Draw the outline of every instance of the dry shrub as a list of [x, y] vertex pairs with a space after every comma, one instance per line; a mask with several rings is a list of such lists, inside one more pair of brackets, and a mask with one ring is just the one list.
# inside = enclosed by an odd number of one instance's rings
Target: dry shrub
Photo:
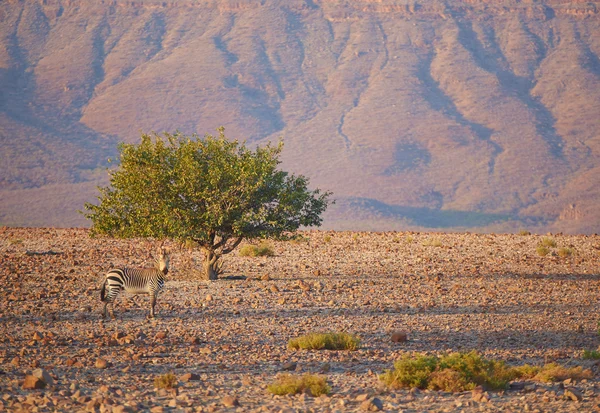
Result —
[[547, 247], [543, 246], [538, 246], [536, 249], [537, 254], [540, 256], [545, 256], [550, 253], [550, 251]]
[[268, 386], [267, 389], [270, 393], [277, 395], [292, 395], [300, 393], [305, 393], [317, 397], [324, 394], [326, 395], [330, 393], [331, 389], [327, 382], [325, 377], [307, 374], [300, 376], [301, 377], [288, 374], [284, 374], [279, 377], [276, 382]]
[[540, 242], [540, 245], [545, 247], [549, 247], [553, 248], [556, 247], [556, 242], [553, 238], [549, 237], [543, 237]]
[[353, 335], [346, 333], [310, 333], [310, 334], [289, 340], [288, 347], [291, 349], [297, 349], [320, 350], [324, 349], [329, 350], [357, 350], [360, 346], [360, 339]]
[[580, 366], [574, 367], [568, 367], [562, 366], [556, 363], [550, 363], [543, 366], [537, 374], [532, 378], [535, 380], [545, 382], [556, 382], [563, 381], [567, 379], [579, 380], [592, 378], [592, 372], [588, 369], [584, 369]]
[[155, 378], [154, 382], [154, 386], [159, 389], [169, 389], [173, 388], [177, 386], [177, 378], [174, 374], [170, 373], [169, 373], [162, 375]]
[[570, 256], [573, 254], [573, 250], [569, 248], [563, 247], [561, 248], [559, 248], [557, 252], [558, 254], [561, 258], [565, 258]]
[[273, 256], [274, 252], [272, 246], [267, 243], [262, 243], [256, 247], [256, 245], [248, 244], [240, 248], [239, 255], [245, 257], [271, 256]]

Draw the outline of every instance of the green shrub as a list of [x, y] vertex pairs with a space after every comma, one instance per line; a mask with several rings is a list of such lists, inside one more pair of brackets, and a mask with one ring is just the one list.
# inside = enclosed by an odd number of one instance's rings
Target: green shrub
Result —
[[360, 339], [353, 335], [345, 333], [310, 333], [310, 334], [289, 340], [288, 347], [291, 349], [298, 349], [319, 350], [323, 349], [330, 350], [357, 350], [360, 346]]
[[561, 258], [565, 258], [570, 256], [573, 254], [573, 250], [569, 248], [564, 247], [560, 247], [557, 252], [558, 254]]
[[240, 248], [239, 255], [245, 257], [269, 256], [274, 256], [274, 251], [270, 244], [266, 243], [262, 243], [258, 246], [250, 244], [247, 244]]
[[329, 385], [328, 385], [325, 377], [307, 374], [300, 377], [288, 374], [284, 374], [279, 377], [276, 382], [268, 386], [267, 389], [270, 393], [277, 395], [292, 395], [300, 393], [306, 393], [316, 397], [329, 394], [331, 390]]
[[600, 359], [600, 351], [594, 350], [584, 350], [582, 357], [584, 359], [591, 359], [596, 360]]
[[547, 247], [543, 246], [538, 246], [536, 249], [537, 254], [540, 256], [545, 256], [550, 253], [550, 251]]
[[543, 237], [541, 240], [540, 245], [544, 246], [545, 247], [556, 247], [556, 242], [553, 238], [549, 237]]
[[392, 388], [414, 387], [455, 392], [470, 390], [480, 385], [488, 389], [505, 389], [510, 381], [516, 377], [516, 373], [501, 361], [483, 359], [477, 352], [473, 351], [468, 353], [450, 353], [439, 357], [420, 355], [413, 356], [405, 355], [394, 364], [394, 370], [385, 371], [379, 379]]
[[431, 373], [435, 370], [438, 364], [438, 359], [434, 356], [418, 355], [414, 356], [406, 354], [394, 363], [394, 369], [385, 371], [380, 376], [380, 380], [392, 388], [410, 388], [417, 387], [422, 389], [427, 387]]
[[155, 378], [154, 382], [154, 386], [159, 389], [169, 389], [173, 388], [177, 386], [177, 379], [175, 375], [171, 373], [167, 373], [167, 374], [162, 375]]

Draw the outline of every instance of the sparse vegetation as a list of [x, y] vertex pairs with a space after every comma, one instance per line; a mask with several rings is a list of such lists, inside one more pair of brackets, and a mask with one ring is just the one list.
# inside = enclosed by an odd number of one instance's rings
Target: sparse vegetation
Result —
[[9, 242], [10, 245], [16, 245], [24, 243], [22, 239], [10, 239]]
[[545, 247], [549, 247], [553, 248], [557, 245], [555, 240], [553, 238], [549, 237], [543, 237], [540, 242], [540, 245]]
[[353, 335], [346, 333], [312, 333], [307, 335], [292, 339], [289, 341], [288, 346], [291, 349], [322, 350], [349, 350], [353, 351], [360, 348], [360, 339]]
[[478, 352], [473, 351], [468, 353], [451, 353], [440, 356], [414, 355], [405, 355], [394, 364], [394, 369], [385, 371], [379, 379], [392, 388], [409, 388], [414, 387], [456, 392], [470, 390], [481, 384], [485, 389], [497, 390], [506, 388], [510, 380], [519, 377], [520, 372], [509, 367], [502, 361], [484, 359]]
[[410, 235], [407, 235], [405, 238], [405, 242], [408, 244], [410, 244], [414, 242], [414, 237]]
[[330, 243], [332, 239], [333, 238], [329, 235], [325, 235], [323, 238], [323, 241], [326, 243]]
[[583, 359], [587, 359], [596, 360], [600, 359], [600, 351], [596, 350], [584, 350], [582, 357]]
[[267, 387], [267, 390], [271, 393], [277, 395], [292, 395], [300, 393], [305, 393], [317, 397], [321, 395], [326, 395], [330, 393], [331, 389], [327, 382], [325, 377], [316, 375], [306, 374], [302, 376], [296, 376], [288, 374], [280, 375], [275, 382]]
[[[552, 382], [563, 381], [567, 379], [579, 380], [584, 379], [590, 379], [592, 376], [592, 372], [588, 369], [584, 369], [580, 366], [572, 367], [568, 367], [562, 366], [556, 363], [549, 363], [540, 368], [536, 375], [531, 378], [534, 380], [544, 382]], [[526, 377], [520, 376], [524, 378], [529, 378], [531, 377]]]
[[549, 254], [550, 252], [549, 248], [539, 245], [536, 249], [537, 254], [540, 256], [545, 256]]
[[170, 373], [169, 373], [162, 375], [155, 378], [154, 383], [155, 388], [162, 389], [169, 389], [173, 388], [177, 386], [177, 378], [174, 374]]
[[521, 230], [520, 230], [518, 234], [522, 236], [526, 236], [531, 235], [531, 232], [523, 229]]
[[560, 247], [557, 252], [558, 254], [561, 258], [565, 258], [570, 256], [573, 254], [573, 250], [570, 248], [564, 247]]
[[241, 247], [239, 251], [240, 256], [248, 257], [269, 256], [273, 256], [274, 252], [273, 248], [270, 244], [266, 243], [262, 243], [258, 245], [247, 244]]
[[433, 239], [428, 239], [423, 242], [423, 246], [427, 246], [440, 247], [443, 245], [440, 239], [436, 238], [431, 238]]

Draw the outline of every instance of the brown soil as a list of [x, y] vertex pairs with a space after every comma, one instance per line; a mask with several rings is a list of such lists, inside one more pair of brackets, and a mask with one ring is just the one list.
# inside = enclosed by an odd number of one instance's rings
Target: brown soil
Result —
[[[158, 318], [147, 321], [148, 297], [121, 296], [116, 307], [117, 320], [101, 321], [99, 287], [108, 268], [121, 265], [138, 266], [151, 264], [152, 243], [140, 240], [89, 239], [87, 229], [35, 229], [1, 228], [0, 233], [0, 359], [0, 409], [40, 411], [341, 411], [357, 411], [368, 407], [363, 402], [378, 398], [384, 411], [598, 411], [600, 390], [598, 361], [582, 359], [582, 350], [598, 348], [598, 305], [600, 236], [550, 236], [557, 243], [544, 258], [536, 252], [542, 236], [412, 233], [303, 232], [301, 241], [272, 244], [276, 256], [260, 258], [239, 257], [236, 252], [227, 257], [225, 278], [212, 282], [195, 281], [193, 264], [201, 255], [174, 248], [170, 276], [157, 304]], [[471, 394], [387, 389], [377, 377], [405, 352], [469, 351], [474, 349], [511, 365], [555, 363], [592, 369], [594, 379], [552, 384], [528, 382], [519, 390], [491, 393], [489, 402], [476, 402]], [[331, 396], [271, 396], [265, 389], [282, 371], [296, 363], [294, 374], [311, 373], [324, 374], [332, 387]], [[344, 331], [359, 335], [363, 346], [357, 351], [288, 351], [288, 339], [314, 331]], [[55, 383], [41, 390], [23, 390], [24, 378], [39, 366], [51, 375]], [[154, 389], [154, 378], [170, 372], [180, 378], [176, 391]], [[408, 341], [391, 341], [394, 331], [406, 331]], [[571, 248], [572, 255], [563, 259], [557, 255], [560, 248]], [[196, 374], [199, 380], [184, 381], [186, 373]]]

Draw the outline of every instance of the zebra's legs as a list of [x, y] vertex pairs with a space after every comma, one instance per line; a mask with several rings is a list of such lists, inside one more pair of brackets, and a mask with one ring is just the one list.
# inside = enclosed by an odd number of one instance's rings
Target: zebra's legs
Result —
[[115, 301], [119, 294], [121, 290], [120, 288], [111, 288], [113, 289], [109, 289], [108, 294], [104, 298], [104, 302], [103, 319], [105, 319], [107, 315], [108, 309], [108, 305], [110, 305], [110, 316], [113, 320], [116, 318], [114, 312]]
[[151, 307], [150, 311], [149, 318], [154, 318], [155, 314], [154, 308], [156, 303], [156, 294], [151, 294]]

